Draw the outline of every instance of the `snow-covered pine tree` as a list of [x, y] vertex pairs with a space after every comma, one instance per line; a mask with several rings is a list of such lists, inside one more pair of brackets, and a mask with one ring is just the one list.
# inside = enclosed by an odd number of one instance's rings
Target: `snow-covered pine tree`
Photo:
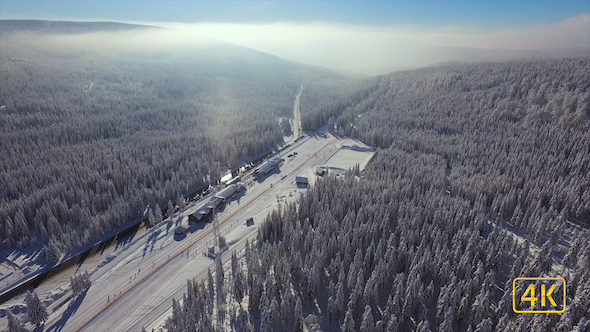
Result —
[[163, 220], [162, 211], [159, 205], [160, 204], [156, 204], [154, 211], [155, 224], [158, 224]]
[[168, 200], [167, 209], [167, 217], [170, 218], [171, 218], [174, 212], [174, 206], [171, 201], [172, 200]]
[[241, 305], [241, 302], [246, 292], [247, 287], [246, 283], [246, 279], [241, 268], [236, 255], [234, 251], [231, 258], [232, 276], [232, 294], [235, 300]]
[[73, 294], [76, 296], [87, 290], [87, 289], [91, 287], [92, 282], [91, 282], [89, 274], [86, 271], [82, 273], [74, 276], [75, 277], [70, 277], [70, 283]]
[[207, 274], [207, 289], [209, 293], [209, 299], [211, 299], [212, 300], [214, 295], [215, 287], [213, 276], [210, 269], [208, 269]]
[[215, 260], [215, 286], [217, 298], [218, 303], [225, 303], [224, 284], [224, 274], [222, 262], [220, 256], [217, 256]]
[[342, 332], [355, 332], [355, 322], [353, 316], [353, 311], [351, 307], [349, 307], [345, 315], [344, 321], [341, 327]]
[[301, 299], [298, 295], [297, 297], [293, 315], [294, 319], [293, 331], [296, 332], [302, 332], [304, 327], [303, 325], [303, 321], [302, 304]]
[[182, 196], [184, 195], [179, 195], [177, 199], [177, 204], [180, 209], [183, 209], [186, 205], [186, 201], [184, 197]]
[[44, 304], [39, 298], [35, 290], [27, 292], [25, 297], [25, 301], [27, 309], [27, 315], [29, 320], [33, 325], [38, 326], [45, 322], [48, 317], [47, 309]]
[[18, 320], [12, 313], [10, 310], [7, 310], [8, 332], [28, 332], [28, 331]]
[[149, 228], [153, 227], [155, 224], [155, 218], [152, 207], [148, 211], [148, 217], [146, 221], [146, 227]]
[[57, 263], [60, 259], [62, 254], [61, 253], [56, 242], [57, 241], [50, 240], [43, 248], [43, 252], [45, 256], [45, 257], [49, 263], [53, 264]]
[[372, 313], [371, 306], [367, 304], [364, 311], [361, 324], [360, 329], [361, 332], [370, 332], [374, 331], [375, 327], [375, 326]]

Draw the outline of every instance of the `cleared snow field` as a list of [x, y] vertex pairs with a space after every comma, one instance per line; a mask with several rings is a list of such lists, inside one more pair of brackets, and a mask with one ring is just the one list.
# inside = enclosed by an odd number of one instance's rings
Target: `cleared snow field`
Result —
[[361, 171], [364, 170], [369, 161], [370, 161], [375, 153], [375, 149], [367, 146], [359, 142], [350, 140], [353, 142], [346, 142], [325, 164], [331, 168], [338, 168], [346, 170], [354, 167], [358, 164]]

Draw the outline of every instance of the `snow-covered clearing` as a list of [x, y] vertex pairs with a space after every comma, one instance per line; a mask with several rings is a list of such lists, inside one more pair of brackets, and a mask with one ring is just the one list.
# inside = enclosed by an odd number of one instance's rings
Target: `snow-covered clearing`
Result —
[[369, 147], [357, 141], [353, 141], [353, 143], [343, 144], [342, 147], [325, 163], [332, 168], [338, 168], [346, 170], [354, 167], [358, 164], [361, 171], [365, 169], [366, 166], [372, 158], [375, 153], [375, 149]]

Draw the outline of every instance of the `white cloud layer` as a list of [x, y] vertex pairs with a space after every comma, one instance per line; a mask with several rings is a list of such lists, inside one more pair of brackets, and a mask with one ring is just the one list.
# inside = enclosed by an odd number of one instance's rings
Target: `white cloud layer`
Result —
[[[288, 59], [339, 70], [375, 73], [388, 69], [422, 66], [445, 61], [460, 60], [470, 60], [468, 56], [459, 54], [459, 50], [453, 51], [449, 48], [460, 48], [479, 49], [475, 58], [487, 59], [480, 50], [489, 50], [487, 57], [491, 60], [495, 54], [492, 50], [512, 50], [519, 54], [527, 50], [554, 49], [553, 56], [558, 49], [579, 48], [590, 48], [590, 12], [556, 23], [535, 25], [517, 29], [510, 29], [484, 32], [480, 31], [471, 32], [475, 29], [457, 27], [430, 31], [415, 28], [350, 26], [320, 23], [300, 25], [283, 23], [263, 24], [200, 23], [194, 24], [163, 24], [175, 29], [203, 35], [252, 48]], [[511, 56], [504, 51], [503, 57]]]
[[32, 48], [54, 53], [67, 53], [113, 55], [131, 53], [136, 54], [140, 53], [145, 54], [179, 50], [189, 51], [197, 49], [203, 46], [218, 43], [216, 39], [194, 34], [183, 30], [155, 29], [138, 29], [140, 30], [95, 32], [75, 34], [58, 34], [54, 33], [42, 34], [35, 32], [19, 32], [13, 35], [9, 35], [3, 38], [3, 42], [14, 46]]
[[267, 24], [198, 23], [192, 24], [149, 22], [149, 24], [164, 26], [169, 29], [104, 32], [74, 35], [48, 35], [28, 34], [11, 37], [11, 42], [24, 47], [30, 46], [53, 52], [67, 52], [113, 54], [142, 52], [148, 54], [177, 50], [183, 52], [220, 40], [248, 47], [294, 61], [345, 71], [369, 74], [379, 74], [398, 69], [411, 68], [449, 61], [463, 61], [500, 60], [533, 56], [555, 56], [572, 55], [571, 48], [579, 49], [575, 55], [584, 54], [590, 56], [590, 13], [549, 24], [539, 24], [523, 28], [491, 31], [477, 31], [464, 27], [455, 27], [430, 31], [425, 28], [352, 26], [321, 23], [299, 24], [277, 23]]

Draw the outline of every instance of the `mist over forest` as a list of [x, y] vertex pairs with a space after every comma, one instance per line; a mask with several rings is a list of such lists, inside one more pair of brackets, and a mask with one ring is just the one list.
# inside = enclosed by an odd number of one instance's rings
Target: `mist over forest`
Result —
[[1, 151], [0, 172], [0, 233], [3, 247], [46, 245], [48, 258], [54, 261], [71, 250], [130, 220], [143, 216], [145, 208], [165, 207], [169, 200], [173, 201], [189, 190], [221, 175], [219, 167], [228, 164], [235, 170], [240, 162], [271, 150], [292, 132], [289, 122], [280, 120], [292, 118], [294, 98], [301, 85], [309, 81], [342, 80], [343, 76], [330, 71], [288, 61], [250, 49], [194, 36], [179, 36], [165, 29], [148, 29], [130, 25], [101, 23], [91, 24], [3, 21], [0, 55], [0, 128]]

